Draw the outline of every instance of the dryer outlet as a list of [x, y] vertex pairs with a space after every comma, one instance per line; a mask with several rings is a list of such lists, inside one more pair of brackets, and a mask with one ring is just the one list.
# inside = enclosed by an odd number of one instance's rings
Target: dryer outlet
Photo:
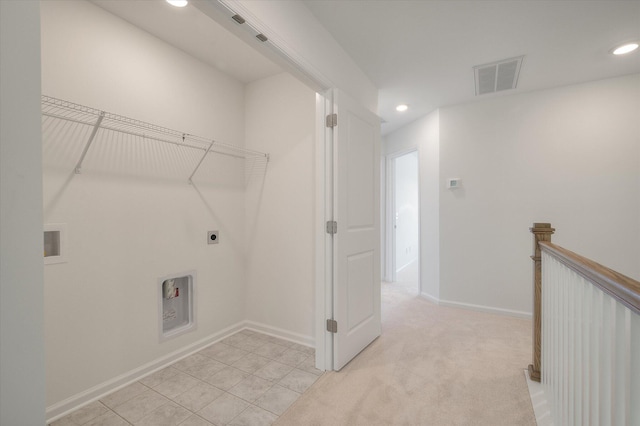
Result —
[[207, 236], [207, 240], [208, 244], [218, 244], [219, 242], [219, 231], [215, 230], [217, 231], [208, 231]]

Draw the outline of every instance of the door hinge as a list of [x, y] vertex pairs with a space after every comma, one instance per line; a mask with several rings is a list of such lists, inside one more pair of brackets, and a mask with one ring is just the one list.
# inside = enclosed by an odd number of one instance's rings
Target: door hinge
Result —
[[331, 128], [336, 127], [337, 125], [337, 113], [333, 113], [335, 114], [330, 114], [326, 116], [326, 127]]
[[337, 321], [336, 321], [332, 319], [327, 319], [327, 331], [333, 333], [337, 333], [338, 324]]
[[329, 234], [333, 235], [337, 233], [337, 222], [335, 221], [327, 221], [326, 224], [326, 232]]

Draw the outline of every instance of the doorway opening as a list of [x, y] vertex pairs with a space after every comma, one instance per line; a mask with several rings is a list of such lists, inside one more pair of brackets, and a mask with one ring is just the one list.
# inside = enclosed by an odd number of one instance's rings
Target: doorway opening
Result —
[[389, 155], [387, 162], [389, 195], [387, 199], [387, 227], [390, 231], [389, 240], [387, 251], [390, 262], [388, 263], [390, 270], [388, 276], [395, 286], [419, 294], [420, 280], [420, 240], [419, 179], [418, 156], [417, 150]]

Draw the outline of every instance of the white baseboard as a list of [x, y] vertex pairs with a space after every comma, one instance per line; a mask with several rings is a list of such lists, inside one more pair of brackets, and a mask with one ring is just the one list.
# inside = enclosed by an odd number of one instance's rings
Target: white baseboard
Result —
[[406, 268], [412, 265], [413, 263], [418, 261], [418, 258], [415, 258], [413, 259], [404, 265], [396, 269], [396, 274], [401, 272]]
[[300, 344], [304, 346], [315, 348], [315, 337], [311, 336], [307, 336], [264, 324], [252, 321], [244, 321], [245, 328], [276, 337], [289, 341]]
[[484, 312], [526, 319], [532, 319], [532, 314], [529, 312], [519, 311], [482, 305], [470, 304], [461, 302], [449, 301], [440, 299], [428, 294], [428, 293], [423, 292], [419, 295], [424, 298], [441, 306], [452, 307]]
[[52, 422], [84, 406], [101, 398], [167, 366], [231, 335], [247, 327], [244, 320], [243, 321], [220, 331], [171, 353], [156, 359], [130, 371], [106, 381], [57, 403], [46, 408], [46, 413], [47, 423]]
[[422, 297], [433, 303], [439, 305], [441, 300], [436, 297], [424, 292], [421, 292], [420, 295]]

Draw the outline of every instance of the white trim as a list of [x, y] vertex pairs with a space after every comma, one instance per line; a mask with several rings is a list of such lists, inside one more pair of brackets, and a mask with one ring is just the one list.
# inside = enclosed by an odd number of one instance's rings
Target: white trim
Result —
[[326, 131], [325, 118], [332, 110], [332, 90], [316, 94], [316, 141], [315, 162], [316, 172], [315, 241], [315, 332], [316, 368], [323, 370], [331, 370], [333, 359], [333, 336], [326, 331], [325, 323], [327, 318], [332, 318], [333, 313], [332, 274], [332, 245], [331, 236], [325, 232], [325, 222], [332, 219], [332, 179], [331, 163], [326, 159], [331, 158], [331, 133]]
[[396, 282], [397, 274], [395, 260], [396, 241], [395, 234], [395, 216], [394, 212], [395, 208], [395, 160], [397, 156], [391, 154], [386, 156], [386, 171], [387, 171], [385, 188], [386, 192], [386, 213], [385, 234], [387, 238], [385, 249], [385, 262], [387, 269], [385, 279], [390, 282]]
[[527, 369], [523, 370], [526, 380], [530, 398], [531, 399], [537, 426], [552, 426], [554, 425], [550, 410], [550, 406], [544, 391], [544, 386], [539, 382], [535, 382], [530, 379]]
[[314, 317], [315, 325], [316, 367], [321, 366], [324, 370], [325, 362], [324, 356], [325, 352], [325, 345], [323, 321], [325, 317], [325, 252], [326, 248], [324, 227], [325, 217], [325, 179], [324, 175], [325, 169], [325, 157], [324, 130], [321, 125], [325, 115], [325, 97], [316, 92], [316, 119], [315, 152], [315, 203], [314, 234], [315, 242], [315, 283], [314, 288], [315, 292]]
[[424, 255], [422, 231], [423, 227], [422, 218], [423, 214], [422, 209], [422, 179], [423, 173], [421, 163], [421, 153], [420, 146], [416, 145], [415, 149], [417, 157], [418, 168], [417, 172], [418, 176], [417, 188], [418, 192], [418, 259], [417, 257], [418, 265], [418, 292], [421, 293], [423, 288], [422, 281], [422, 266], [423, 264], [422, 259]]
[[451, 307], [483, 312], [520, 318], [532, 320], [532, 314], [529, 312], [519, 311], [482, 305], [471, 304], [460, 302], [442, 300], [424, 292], [420, 292], [420, 296], [440, 306]]
[[199, 351], [206, 347], [215, 343], [247, 327], [245, 326], [246, 320], [231, 326], [191, 344], [106, 381], [50, 406], [46, 408], [46, 413], [47, 423], [50, 423], [80, 408], [130, 384], [167, 366]]
[[387, 162], [386, 155], [381, 154], [380, 157], [380, 242], [381, 246], [380, 249], [381, 279], [383, 281], [390, 282], [388, 274], [389, 268], [387, 264], [387, 244], [388, 242], [387, 231]]
[[247, 329], [295, 343], [312, 348], [315, 348], [315, 337], [292, 332], [265, 324], [252, 321], [245, 321], [243, 329]]
[[437, 305], [440, 305], [440, 300], [436, 297], [424, 292], [422, 292], [421, 291], [420, 296]]
[[[334, 236], [324, 232], [325, 252], [322, 266], [325, 272], [323, 292], [324, 304], [324, 315], [318, 325], [324, 339], [324, 370], [334, 370], [334, 334], [326, 330], [326, 319], [334, 319], [334, 289], [335, 269]], [[323, 177], [325, 188], [323, 204], [324, 208], [324, 220], [335, 220], [335, 210], [334, 201], [335, 193], [334, 172], [335, 168], [334, 145], [334, 130], [329, 131], [324, 122], [318, 123], [322, 129], [322, 139], [324, 146], [323, 160], [324, 158]], [[336, 113], [334, 100], [335, 90], [331, 89], [325, 92], [324, 115]]]
[[451, 307], [461, 308], [465, 309], [478, 311], [514, 317], [528, 319], [532, 319], [532, 314], [528, 312], [519, 311], [501, 308], [458, 302], [440, 300], [439, 304], [442, 306]]
[[397, 268], [395, 257], [395, 242], [396, 242], [394, 225], [395, 217], [394, 211], [395, 201], [395, 160], [400, 157], [410, 154], [414, 152], [417, 154], [418, 170], [418, 180], [417, 184], [418, 190], [418, 255], [417, 259], [418, 263], [418, 291], [420, 292], [422, 288], [421, 270], [422, 244], [421, 230], [422, 226], [421, 221], [421, 180], [420, 151], [418, 146], [388, 153], [384, 156], [386, 177], [385, 182], [385, 209], [384, 233], [386, 241], [381, 248], [383, 252], [382, 258], [385, 265], [385, 271], [384, 280], [388, 282], [396, 282], [397, 278], [397, 271], [411, 264], [404, 265], [402, 268]]
[[396, 272], [401, 272], [406, 268], [410, 266], [415, 262], [418, 262], [419, 264], [419, 257], [416, 257], [404, 265], [398, 268]]
[[198, 341], [111, 379], [70, 397], [46, 408], [47, 424], [59, 419], [82, 407], [143, 378], [228, 337], [244, 329], [248, 329], [285, 340], [309, 347], [314, 347], [314, 337], [286, 331], [282, 329], [251, 321], [242, 321]]

